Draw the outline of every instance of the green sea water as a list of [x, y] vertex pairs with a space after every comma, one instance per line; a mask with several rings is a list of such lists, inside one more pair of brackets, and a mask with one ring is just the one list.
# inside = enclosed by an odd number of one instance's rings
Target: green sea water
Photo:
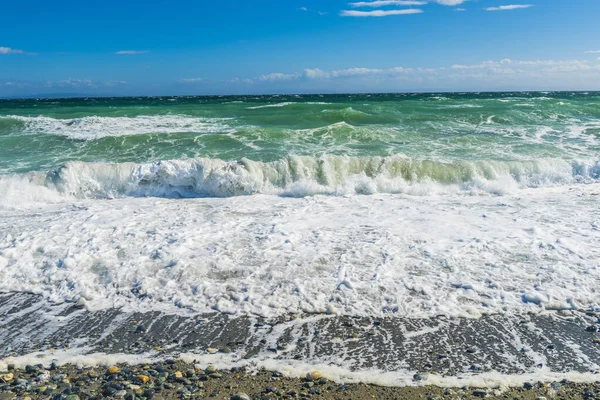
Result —
[[[292, 181], [314, 176], [320, 185], [339, 184], [350, 176], [363, 174], [372, 177], [384, 174], [389, 178], [400, 177], [405, 180], [428, 179], [445, 183], [472, 181], [477, 174], [491, 180], [504, 172], [521, 182], [524, 176], [538, 185], [542, 180], [563, 182], [564, 174], [595, 180], [600, 176], [600, 93], [564, 92], [525, 93], [464, 93], [248, 96], [222, 97], [169, 97], [0, 100], [0, 174], [5, 176], [33, 172], [48, 173], [69, 167], [79, 170], [100, 163], [113, 165], [155, 163], [163, 161], [209, 160], [238, 163], [246, 172], [260, 168], [262, 181], [277, 186], [286, 186]], [[207, 167], [204, 161], [202, 174], [205, 178], [210, 169], [227, 169], [229, 164]], [[558, 180], [552, 165], [573, 168], [573, 173], [562, 171]], [[178, 171], [179, 176], [191, 173], [189, 164], [184, 172]], [[245, 192], [245, 186], [234, 190]]]

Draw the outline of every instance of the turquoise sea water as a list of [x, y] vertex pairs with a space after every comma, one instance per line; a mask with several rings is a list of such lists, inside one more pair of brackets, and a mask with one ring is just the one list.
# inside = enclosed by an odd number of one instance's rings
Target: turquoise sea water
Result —
[[[76, 192], [97, 195], [114, 194], [223, 195], [253, 193], [285, 188], [298, 181], [313, 181], [334, 191], [353, 177], [384, 178], [411, 183], [428, 181], [472, 187], [475, 179], [495, 180], [501, 176], [515, 179], [519, 185], [531, 186], [576, 180], [597, 180], [600, 174], [598, 164], [600, 148], [600, 93], [561, 92], [533, 93], [381, 94], [284, 96], [105, 98], [0, 100], [0, 173], [4, 176], [37, 172], [65, 180], [64, 170], [94, 170], [85, 177], [79, 176]], [[219, 170], [219, 186], [223, 188], [223, 171], [231, 172], [236, 175], [251, 173], [252, 183], [236, 182], [223, 189], [207, 189], [206, 177]], [[157, 176], [156, 169], [176, 160], [176, 166]], [[91, 180], [103, 187], [91, 190], [85, 180]], [[158, 191], [148, 189], [148, 180], [162, 188]], [[108, 175], [117, 174], [119, 170], [119, 184]], [[397, 183], [382, 191], [397, 190]], [[177, 190], [165, 193], [165, 185]], [[198, 172], [204, 183], [198, 187]], [[112, 180], [108, 188], [102, 182]], [[137, 190], [131, 190], [133, 180]]]

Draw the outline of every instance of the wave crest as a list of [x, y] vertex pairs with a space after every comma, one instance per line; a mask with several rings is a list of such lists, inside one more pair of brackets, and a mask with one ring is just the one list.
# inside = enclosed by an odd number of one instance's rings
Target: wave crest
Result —
[[[299, 197], [321, 194], [332, 195], [390, 193], [401, 193], [420, 195], [449, 193], [490, 194], [501, 195], [521, 188], [549, 186], [576, 183], [590, 183], [600, 180], [600, 164], [597, 160], [588, 162], [559, 160], [513, 161], [442, 162], [410, 159], [398, 156], [384, 157], [357, 157], [335, 156], [311, 157], [291, 156], [275, 162], [262, 162], [245, 159], [235, 162], [204, 158], [164, 161], [140, 164], [132, 163], [98, 163], [70, 162], [48, 173], [31, 173], [27, 175], [28, 186], [42, 186], [45, 194], [49, 188], [63, 196], [78, 198], [111, 198], [127, 196], [136, 197], [223, 197], [258, 194], [269, 194]], [[0, 186], [16, 188], [14, 180], [2, 179]]]
[[13, 116], [0, 117], [0, 120], [11, 122], [19, 126], [20, 131], [32, 134], [49, 134], [66, 136], [72, 139], [83, 140], [94, 140], [109, 136], [122, 136], [153, 133], [173, 133], [192, 132], [196, 133], [233, 132], [234, 130], [226, 124], [227, 118], [203, 118], [180, 115], [167, 115], [124, 117], [111, 117], [89, 116], [79, 118], [63, 119], [41, 116], [33, 117]]

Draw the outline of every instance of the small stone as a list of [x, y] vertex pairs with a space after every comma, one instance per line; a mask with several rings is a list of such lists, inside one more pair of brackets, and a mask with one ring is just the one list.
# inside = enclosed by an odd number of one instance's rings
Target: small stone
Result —
[[215, 372], [215, 373], [210, 374], [209, 377], [214, 379], [218, 379], [223, 377], [224, 376], [220, 373]]
[[154, 397], [155, 391], [152, 389], [147, 389], [143, 391], [143, 396], [147, 398], [148, 399], [152, 399]]
[[524, 388], [528, 390], [529, 390], [533, 389], [534, 385], [530, 382], [525, 382], [523, 385]]
[[596, 344], [600, 344], [600, 338], [596, 338], [592, 341]]
[[177, 370], [174, 374], [175, 378], [182, 378], [183, 376], [182, 372], [178, 371]]
[[286, 394], [286, 395], [291, 396], [295, 396], [297, 395], [297, 391], [292, 389], [292, 390], [287, 391]]
[[321, 371], [315, 370], [313, 372], [307, 373], [306, 378], [308, 381], [315, 381], [320, 379], [323, 377], [323, 373]]
[[593, 332], [598, 332], [598, 326], [596, 325], [593, 325], [586, 327], [586, 331], [589, 332], [595, 333]]
[[111, 366], [107, 369], [107, 373], [110, 374], [115, 374], [119, 372], [121, 370], [116, 366]]
[[8, 371], [14, 371], [15, 369], [15, 364], [8, 364], [7, 367]]
[[214, 354], [218, 352], [218, 349], [216, 348], [208, 348], [207, 350], [209, 354]]
[[127, 392], [124, 390], [118, 390], [113, 396], [113, 397], [118, 398], [124, 398], [126, 396]]
[[536, 397], [536, 400], [547, 400], [546, 397], [543, 397], [539, 396], [541, 397]]
[[4, 382], [9, 382], [13, 380], [14, 378], [14, 374], [10, 373], [6, 374], [4, 374], [0, 375], [0, 380]]
[[65, 375], [63, 374], [56, 374], [51, 377], [51, 380], [56, 382], [63, 381], [65, 379]]
[[487, 392], [483, 390], [476, 390], [472, 392], [472, 395], [476, 397], [485, 398], [487, 396]]
[[278, 389], [276, 387], [272, 386], [267, 386], [269, 387], [266, 387], [265, 391], [268, 393], [273, 393], [277, 392]]
[[150, 380], [150, 378], [148, 376], [144, 375], [138, 375], [137, 378], [140, 382], [141, 380], [142, 384], [144, 384], [148, 383]]
[[189, 370], [186, 370], [186, 376], [189, 378], [194, 377], [196, 375], [195, 370], [191, 369], [187, 369]]
[[71, 394], [66, 397], [66, 400], [80, 400], [79, 396], [75, 394]]
[[108, 386], [104, 388], [103, 394], [106, 396], [111, 397], [116, 393], [117, 393], [117, 389], [116, 389], [112, 387]]
[[305, 382], [302, 386], [306, 388], [312, 388], [314, 386], [314, 382], [310, 381], [309, 382]]
[[209, 365], [205, 370], [206, 373], [208, 374], [213, 373], [217, 371], [216, 367], [213, 365]]
[[245, 393], [241, 392], [239, 393], [238, 393], [231, 395], [230, 400], [251, 400], [250, 396]]
[[35, 373], [39, 372], [39, 368], [40, 369], [38, 366], [30, 365], [26, 365], [25, 371], [28, 373]]
[[223, 347], [218, 350], [222, 353], [228, 354], [233, 352], [232, 351], [231, 348], [227, 347]]

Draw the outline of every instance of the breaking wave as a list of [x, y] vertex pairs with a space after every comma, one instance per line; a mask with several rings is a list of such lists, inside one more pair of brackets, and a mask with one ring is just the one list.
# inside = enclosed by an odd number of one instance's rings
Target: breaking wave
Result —
[[6, 193], [17, 191], [22, 196], [34, 187], [44, 191], [42, 197], [51, 197], [49, 193], [76, 198], [155, 197], [181, 198], [196, 197], [224, 197], [259, 194], [301, 197], [320, 194], [327, 195], [402, 193], [413, 195], [425, 195], [455, 193], [502, 195], [519, 189], [579, 183], [592, 183], [600, 180], [600, 161], [570, 161], [555, 159], [528, 161], [473, 161], [443, 162], [411, 159], [398, 156], [384, 157], [359, 157], [333, 156], [313, 157], [291, 156], [275, 162], [263, 162], [244, 159], [234, 162], [205, 158], [163, 161], [151, 163], [101, 163], [69, 162], [50, 172], [34, 172], [23, 175], [0, 178], [0, 188]]

